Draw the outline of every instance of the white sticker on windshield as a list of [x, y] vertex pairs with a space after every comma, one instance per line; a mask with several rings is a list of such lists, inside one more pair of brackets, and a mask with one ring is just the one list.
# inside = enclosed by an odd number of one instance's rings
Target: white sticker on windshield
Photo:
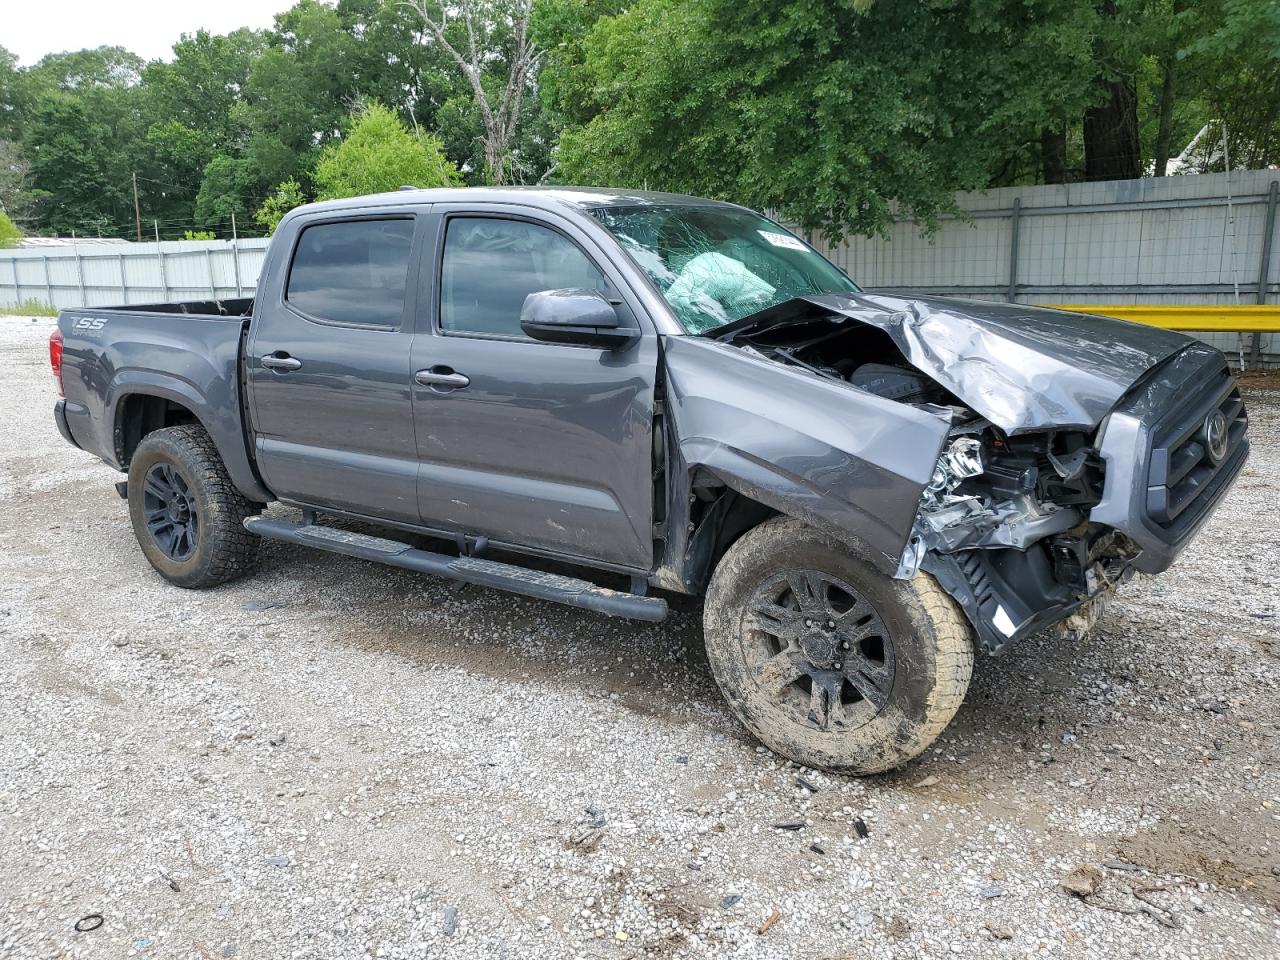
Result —
[[767, 241], [774, 246], [802, 251], [807, 249], [803, 242], [792, 236], [776, 232], [764, 230], [758, 230], [758, 233]]

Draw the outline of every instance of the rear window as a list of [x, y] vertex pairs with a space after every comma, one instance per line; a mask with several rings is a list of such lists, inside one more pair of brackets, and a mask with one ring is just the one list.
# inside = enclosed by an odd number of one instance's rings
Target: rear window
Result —
[[410, 219], [383, 219], [320, 224], [305, 228], [299, 239], [287, 283], [286, 299], [296, 309], [313, 318], [336, 323], [365, 326], [398, 327], [402, 320], [414, 221]]

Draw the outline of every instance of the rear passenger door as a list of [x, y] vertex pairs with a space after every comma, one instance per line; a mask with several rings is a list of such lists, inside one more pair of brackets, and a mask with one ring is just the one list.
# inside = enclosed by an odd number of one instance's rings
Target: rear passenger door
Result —
[[[653, 409], [657, 356], [656, 336], [641, 323], [639, 303], [590, 233], [567, 217], [515, 205], [436, 206], [434, 286], [426, 311], [430, 325], [413, 345], [414, 407], [420, 460], [419, 505], [424, 525], [479, 536], [535, 551], [633, 570], [647, 570], [652, 563]], [[621, 321], [637, 328], [642, 335], [622, 350], [540, 342], [523, 335], [518, 321], [528, 293], [570, 287], [599, 289], [617, 305]]]
[[412, 415], [410, 354], [421, 244], [417, 207], [311, 217], [288, 222], [272, 242], [286, 245], [288, 253], [272, 260], [283, 277], [264, 277], [260, 288], [276, 294], [256, 301], [252, 335], [246, 347], [246, 377], [256, 459], [268, 487], [280, 500], [412, 523], [418, 519], [416, 488], [417, 458]]

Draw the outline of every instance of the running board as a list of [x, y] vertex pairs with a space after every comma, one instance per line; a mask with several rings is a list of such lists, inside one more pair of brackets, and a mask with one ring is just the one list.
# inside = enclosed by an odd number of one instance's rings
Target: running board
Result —
[[245, 528], [257, 535], [451, 579], [578, 607], [612, 616], [656, 622], [664, 620], [669, 610], [664, 599], [611, 590], [583, 580], [474, 557], [456, 557], [413, 548], [408, 544], [336, 528], [309, 524], [297, 524], [262, 516], [252, 516], [244, 520]]

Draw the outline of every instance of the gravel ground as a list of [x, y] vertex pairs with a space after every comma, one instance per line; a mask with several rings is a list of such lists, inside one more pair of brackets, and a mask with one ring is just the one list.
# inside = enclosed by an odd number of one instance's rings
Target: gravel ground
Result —
[[[662, 626], [626, 623], [477, 589], [454, 594], [440, 580], [270, 543], [257, 576], [210, 592], [186, 592], [164, 585], [139, 554], [110, 469], [61, 441], [48, 414], [55, 395], [44, 348], [51, 321], [0, 319], [0, 686], [0, 932], [0, 957], [360, 958], [795, 957], [1280, 957], [1280, 779], [1278, 775], [1280, 392], [1250, 390], [1254, 458], [1221, 511], [1173, 571], [1131, 585], [1084, 644], [1037, 637], [998, 659], [980, 659], [967, 703], [934, 750], [902, 772], [861, 781], [803, 770], [763, 752], [729, 716], [707, 672], [693, 604]], [[1094, 865], [1101, 887], [1085, 901], [1059, 887], [1078, 865]], [[78, 934], [72, 924], [91, 912], [103, 915], [101, 928]]]

